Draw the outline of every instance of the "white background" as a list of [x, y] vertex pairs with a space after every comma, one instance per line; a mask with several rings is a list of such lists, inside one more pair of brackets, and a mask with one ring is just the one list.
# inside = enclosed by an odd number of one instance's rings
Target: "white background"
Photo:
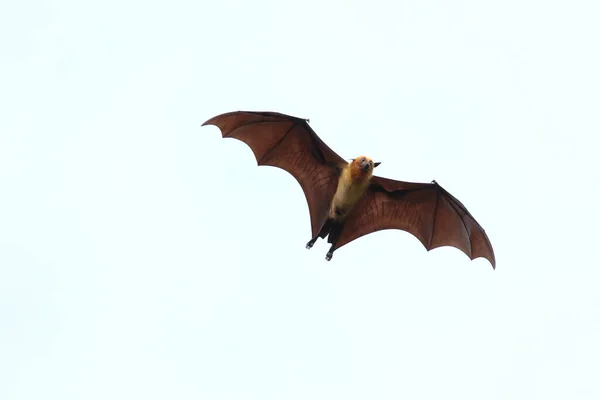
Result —
[[[150, 2], [4, 1], [0, 6], [0, 399], [41, 399], [596, 399], [600, 398], [600, 272], [597, 254], [600, 164], [597, 160], [600, 99], [599, 5], [592, 1], [376, 1], [362, 2], [190, 1]], [[366, 236], [339, 250], [328, 264], [324, 259], [328, 246], [320, 240], [310, 252], [303, 248], [310, 235], [308, 208], [298, 183], [281, 169], [257, 167], [250, 149], [242, 142], [222, 139], [217, 128], [199, 126], [213, 115], [236, 110], [271, 110], [309, 119], [319, 136], [345, 159], [364, 154], [382, 162], [377, 174], [396, 179], [428, 182], [434, 179], [459, 198], [486, 229], [497, 255], [496, 272], [485, 259], [471, 261], [457, 249], [442, 248], [427, 253], [417, 239], [402, 231], [385, 231]]]

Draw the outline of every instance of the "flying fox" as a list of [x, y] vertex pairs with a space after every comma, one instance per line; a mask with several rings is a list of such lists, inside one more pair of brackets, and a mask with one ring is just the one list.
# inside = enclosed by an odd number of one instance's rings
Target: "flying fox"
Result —
[[487, 234], [462, 203], [443, 188], [435, 180], [430, 183], [417, 183], [394, 180], [373, 175], [374, 170], [380, 163], [364, 155], [347, 162], [327, 146], [310, 127], [308, 120], [274, 112], [237, 111], [218, 115], [208, 120], [203, 125], [213, 125], [219, 128], [223, 138], [235, 138], [247, 144], [253, 152], [258, 164], [277, 167], [289, 172], [298, 182], [302, 188], [308, 204], [312, 235], [305, 248], [311, 249], [318, 238], [326, 239], [331, 245], [325, 257], [329, 262], [336, 250], [362, 236], [385, 229], [399, 229], [410, 233], [416, 237], [428, 251], [443, 246], [451, 246], [459, 249], [471, 259], [482, 257], [488, 260], [495, 270], [495, 255]]

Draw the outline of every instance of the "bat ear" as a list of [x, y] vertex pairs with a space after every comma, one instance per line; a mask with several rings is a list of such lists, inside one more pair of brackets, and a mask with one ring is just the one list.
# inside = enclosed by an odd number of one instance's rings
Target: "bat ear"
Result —
[[376, 162], [373, 164], [373, 168], [375, 168], [381, 164], [381, 162]]

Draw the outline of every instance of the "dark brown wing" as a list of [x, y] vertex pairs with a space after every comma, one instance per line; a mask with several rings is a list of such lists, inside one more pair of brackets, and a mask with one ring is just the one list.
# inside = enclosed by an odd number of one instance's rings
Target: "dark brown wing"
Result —
[[313, 238], [317, 234], [327, 217], [331, 200], [335, 192], [341, 167], [347, 163], [324, 143], [309, 126], [307, 120], [273, 112], [253, 112], [239, 111], [219, 115], [208, 120], [203, 125], [214, 125], [220, 128], [223, 138], [235, 138], [244, 142], [251, 148], [259, 165], [266, 165], [280, 168], [285, 170], [295, 177], [303, 189], [309, 208]]
[[471, 259], [482, 257], [488, 259], [495, 270], [495, 256], [490, 242], [485, 232], [461, 202], [435, 182], [430, 184], [403, 182], [374, 176], [367, 192], [349, 216], [342, 233], [337, 244], [338, 248], [364, 235], [383, 229], [400, 229], [415, 235], [428, 251], [437, 247], [452, 246], [461, 250]]

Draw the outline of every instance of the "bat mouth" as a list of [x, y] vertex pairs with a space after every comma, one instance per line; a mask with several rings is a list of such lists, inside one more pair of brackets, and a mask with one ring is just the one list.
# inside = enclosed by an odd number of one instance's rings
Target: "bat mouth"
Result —
[[370, 167], [368, 163], [366, 164], [361, 168], [363, 172], [368, 172]]

